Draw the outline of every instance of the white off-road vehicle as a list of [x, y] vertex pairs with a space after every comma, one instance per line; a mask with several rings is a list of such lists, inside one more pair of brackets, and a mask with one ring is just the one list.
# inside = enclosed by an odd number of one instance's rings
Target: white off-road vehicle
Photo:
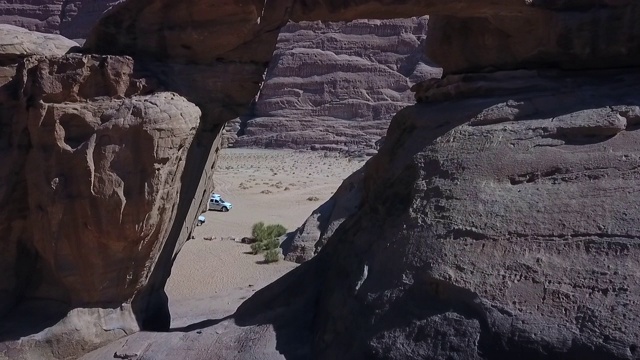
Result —
[[232, 204], [223, 200], [219, 194], [213, 193], [210, 197], [208, 207], [209, 210], [216, 210], [224, 212], [228, 212], [232, 207]]

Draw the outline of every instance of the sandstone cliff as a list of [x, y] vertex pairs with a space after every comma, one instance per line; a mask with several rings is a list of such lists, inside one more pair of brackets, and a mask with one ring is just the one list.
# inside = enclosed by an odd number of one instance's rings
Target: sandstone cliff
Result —
[[[503, 359], [639, 359], [638, 265], [640, 213], [634, 201], [638, 190], [638, 73], [629, 67], [639, 63], [639, 3], [627, 0], [524, 1], [520, 0], [478, 1], [240, 1], [227, 2], [151, 0], [124, 2], [100, 21], [83, 51], [103, 54], [26, 60], [2, 105], [3, 119], [19, 114], [5, 135], [10, 189], [4, 192], [8, 219], [3, 220], [7, 258], [8, 292], [89, 308], [68, 314], [59, 324], [75, 330], [73, 338], [60, 338], [49, 330], [35, 336], [46, 350], [64, 348], [76, 355], [86, 349], [72, 348], [88, 337], [97, 342], [131, 331], [130, 313], [142, 329], [168, 329], [168, 313], [162, 289], [170, 270], [171, 262], [211, 187], [211, 170], [222, 124], [245, 112], [258, 90], [280, 28], [289, 21], [408, 17], [432, 13], [427, 46], [431, 58], [442, 65], [446, 77], [414, 87], [419, 104], [400, 111], [392, 121], [384, 145], [364, 169], [360, 207], [342, 221], [315, 257], [245, 302], [232, 319], [217, 319], [208, 329], [164, 334], [138, 334], [109, 346], [143, 345], [138, 353], [154, 359], [188, 352], [192, 359], [230, 358]], [[84, 156], [96, 134], [117, 121], [122, 104], [154, 103], [151, 98], [181, 109], [179, 121], [151, 121], [143, 115], [127, 117], [145, 148], [135, 154], [155, 154], [145, 162], [131, 156], [131, 183], [126, 181], [115, 153], [129, 154], [128, 136]], [[106, 55], [134, 55], [136, 67], [153, 75], [163, 89], [177, 91], [203, 111], [199, 126], [192, 130], [196, 109], [184, 99], [165, 93], [146, 95], [151, 83], [109, 67], [109, 62], [130, 58]], [[95, 278], [85, 278], [79, 245], [85, 238], [107, 258], [96, 260]], [[102, 203], [117, 220], [110, 229], [81, 213]], [[123, 269], [117, 248], [145, 250], [135, 258], [146, 265]], [[33, 216], [46, 222], [56, 240], [48, 242], [28, 221]], [[14, 358], [28, 346], [5, 341], [3, 355]], [[130, 222], [119, 218], [130, 201], [141, 206]], [[161, 188], [179, 197], [177, 203], [166, 200], [154, 191]], [[181, 176], [162, 164], [185, 161]], [[85, 72], [66, 64], [80, 59], [91, 67]], [[104, 230], [110, 240], [103, 244], [93, 229]], [[116, 117], [91, 116], [103, 107]], [[113, 303], [92, 302], [104, 292]], [[74, 327], [88, 313], [88, 328]], [[104, 285], [103, 279], [120, 279], [118, 284]], [[57, 117], [84, 110], [84, 116]], [[161, 133], [155, 138], [142, 123]], [[83, 98], [84, 89], [99, 98]], [[58, 167], [74, 177], [59, 176]], [[24, 305], [29, 297], [11, 299]], [[108, 309], [116, 311], [116, 327]]]
[[336, 150], [346, 150], [350, 148], [374, 148], [376, 143], [385, 133], [391, 118], [397, 111], [413, 102], [413, 96], [409, 89], [415, 83], [430, 78], [440, 76], [440, 70], [425, 57], [425, 40], [427, 32], [427, 17], [419, 18], [387, 20], [364, 20], [347, 23], [329, 23], [313, 22], [291, 23], [281, 29], [274, 55], [266, 74], [265, 80], [249, 119], [245, 116], [240, 128], [230, 123], [231, 130], [236, 129], [242, 136], [232, 145], [239, 147], [247, 146], [305, 148]]
[[60, 34], [71, 39], [86, 39], [90, 30], [104, 13], [122, 0], [82, 0], [78, 1], [58, 0], [39, 0], [33, 1], [19, 0], [17, 1], [6, 1], [0, 2], [0, 24], [9, 24], [39, 32]]

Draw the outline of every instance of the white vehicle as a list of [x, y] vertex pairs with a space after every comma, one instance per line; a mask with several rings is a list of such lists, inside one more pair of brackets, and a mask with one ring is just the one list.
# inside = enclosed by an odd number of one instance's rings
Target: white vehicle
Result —
[[208, 207], [209, 210], [218, 210], [223, 212], [227, 212], [232, 208], [232, 204], [223, 200], [219, 194], [213, 193], [210, 197]]

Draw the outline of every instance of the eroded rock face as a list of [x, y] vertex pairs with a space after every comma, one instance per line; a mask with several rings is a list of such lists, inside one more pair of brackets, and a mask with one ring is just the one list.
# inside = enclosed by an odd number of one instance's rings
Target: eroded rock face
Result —
[[187, 98], [203, 109], [203, 122], [212, 129], [245, 113], [258, 92], [267, 66], [272, 57], [279, 29], [290, 21], [349, 21], [360, 18], [377, 19], [404, 18], [432, 14], [427, 45], [429, 57], [447, 73], [561, 66], [570, 69], [581, 69], [632, 66], [640, 59], [640, 51], [635, 43], [640, 27], [634, 20], [640, 10], [640, 4], [629, 0], [532, 1], [516, 0], [488, 1], [428, 1], [422, 0], [398, 1], [315, 1], [271, 0], [264, 2], [245, 0], [213, 4], [204, 0], [188, 0], [184, 1], [156, 0], [152, 1], [130, 1], [117, 5], [100, 20], [85, 45], [85, 51], [102, 54], [125, 55], [162, 63], [157, 70], [172, 82], [170, 89], [184, 93]]
[[2, 38], [0, 45], [0, 56], [3, 56], [0, 60], [4, 63], [17, 62], [18, 59], [34, 55], [46, 54], [51, 55], [63, 55], [71, 49], [75, 47], [80, 47], [77, 43], [64, 37], [58, 35], [33, 32], [25, 29], [10, 25], [0, 24], [0, 38]]
[[299, 228], [295, 231], [285, 240], [281, 246], [285, 260], [302, 263], [310, 259], [317, 254], [344, 220], [358, 211], [361, 205], [363, 196], [363, 178], [364, 172], [360, 169], [343, 181], [332, 197], [315, 210]]
[[13, 25], [34, 31], [59, 34], [71, 39], [86, 39], [90, 30], [104, 13], [122, 0], [80, 0], [76, 1], [54, 0], [39, 0], [33, 1], [19, 0], [17, 1], [7, 1], [0, 3], [0, 23]]
[[[640, 331], [637, 307], [640, 295], [640, 234], [635, 226], [640, 220], [635, 195], [640, 188], [639, 148], [640, 122], [639, 73], [623, 72], [568, 73], [533, 71], [479, 75], [460, 83], [450, 79], [451, 90], [476, 89], [480, 95], [415, 105], [402, 110], [392, 121], [384, 146], [363, 168], [361, 207], [341, 222], [318, 255], [248, 299], [233, 316], [207, 328], [162, 335], [136, 334], [86, 356], [93, 360], [119, 352], [135, 352], [140, 356], [159, 357], [169, 353], [188, 353], [191, 359], [210, 359], [210, 352], [203, 350], [215, 343], [217, 358], [314, 359], [585, 359], [638, 359]], [[247, 347], [243, 339], [250, 339], [255, 346]]]
[[[629, 72], [590, 73], [504, 73], [447, 79], [424, 87], [425, 101], [449, 99], [443, 103], [421, 104], [402, 111], [392, 123], [380, 154], [365, 169], [361, 210], [343, 220], [318, 256], [244, 304], [235, 319], [242, 327], [220, 337], [210, 333], [222, 349], [235, 356], [262, 357], [246, 345], [248, 340], [276, 344], [279, 354], [302, 357], [403, 359], [407, 358], [472, 359], [539, 358], [630, 359], [638, 357], [638, 237], [634, 229], [639, 220], [633, 195], [637, 190], [637, 76]], [[221, 124], [241, 114], [257, 93], [276, 41], [277, 30], [288, 21], [406, 17], [432, 13], [443, 23], [461, 26], [449, 36], [442, 32], [431, 45], [449, 41], [452, 45], [432, 48], [435, 61], [443, 48], [452, 56], [445, 73], [559, 66], [574, 69], [629, 66], [638, 61], [637, 26], [638, 3], [624, 0], [546, 1], [364, 1], [350, 2], [237, 1], [220, 4], [201, 0], [173, 1], [128, 1], [100, 21], [84, 51], [133, 55], [170, 90], [178, 90], [203, 110], [203, 120], [188, 151], [176, 214], [160, 254], [150, 252], [148, 262], [158, 256], [147, 283], [130, 303], [143, 329], [167, 328], [166, 306], [161, 296], [172, 258], [212, 187], [210, 174]], [[9, 217], [10, 250], [30, 261], [13, 263], [7, 270], [20, 280], [3, 284], [10, 292], [46, 294], [53, 299], [68, 297], [79, 303], [103, 288], [85, 290], [78, 299], [65, 290], [69, 262], [40, 261], [39, 249], [67, 255], [69, 247], [25, 246], [23, 228], [29, 225], [15, 216], [27, 207], [18, 205]], [[63, 156], [47, 150], [66, 149], [58, 136], [55, 143], [29, 143], [34, 123], [63, 120], [41, 113], [41, 104], [60, 104], [82, 92], [83, 87], [67, 89], [48, 79], [65, 72], [64, 66], [40, 72], [36, 68], [20, 81], [32, 96], [17, 96], [30, 121], [12, 123], [8, 160], [17, 163], [22, 151], [39, 148], [35, 164], [50, 164]], [[10, 195], [33, 202], [30, 186], [45, 187], [31, 178], [27, 189], [13, 185]], [[89, 86], [93, 94], [119, 94], [121, 86]], [[53, 208], [44, 218], [52, 229], [61, 213]], [[562, 29], [527, 31], [535, 23], [558, 25]], [[103, 79], [120, 79], [105, 66], [96, 66]], [[74, 67], [68, 79], [90, 84]], [[54, 173], [43, 176], [52, 189], [60, 184]], [[478, 57], [481, 47], [506, 50]], [[472, 38], [467, 48], [456, 44], [469, 34]], [[58, 266], [62, 277], [40, 266]], [[76, 223], [79, 235], [92, 232]], [[11, 172], [11, 185], [21, 177]], [[105, 180], [104, 191], [116, 185]], [[121, 196], [112, 196], [114, 210]], [[55, 201], [58, 206], [83, 209]], [[49, 193], [43, 199], [58, 199]]]
[[[0, 261], [4, 275], [0, 287], [0, 314], [5, 315], [0, 326], [0, 356], [15, 358], [36, 356], [68, 358], [154, 323], [168, 323], [168, 312], [157, 289], [162, 289], [167, 276], [159, 277], [157, 267], [166, 268], [181, 244], [167, 242], [177, 216], [187, 156], [199, 122], [200, 110], [177, 94], [165, 92], [151, 94], [150, 81], [134, 77], [132, 58], [72, 54], [61, 57], [29, 57], [19, 62], [14, 95], [15, 104], [4, 103], [3, 139], [1, 156], [3, 165], [1, 229], [4, 236]], [[49, 346], [42, 343], [41, 338], [49, 339]]]
[[[316, 351], [320, 358], [344, 357], [386, 359], [423, 358], [446, 359], [478, 359], [535, 358], [634, 359], [638, 357], [638, 311], [640, 235], [635, 224], [640, 218], [633, 195], [640, 189], [638, 107], [640, 100], [635, 94], [637, 73], [590, 73], [583, 77], [561, 73], [529, 72], [510, 75], [518, 79], [510, 84], [508, 74], [480, 75], [467, 83], [457, 83], [457, 89], [471, 86], [485, 95], [445, 102], [416, 105], [401, 111], [393, 120], [384, 146], [365, 169], [365, 202], [360, 212], [344, 221], [320, 254], [331, 259], [316, 316]], [[489, 85], [496, 79], [509, 94]]]
[[276, 49], [255, 105], [251, 111], [253, 118], [245, 119], [237, 130], [241, 135], [233, 145], [237, 147], [249, 146], [270, 147], [308, 148], [328, 150], [343, 150], [359, 148], [373, 148], [375, 143], [385, 132], [391, 118], [397, 111], [413, 102], [413, 97], [409, 89], [411, 85], [429, 78], [440, 76], [441, 72], [424, 55], [424, 47], [427, 30], [427, 17], [418, 18], [387, 20], [365, 20], [346, 23], [327, 23], [315, 22], [291, 23], [281, 29]]

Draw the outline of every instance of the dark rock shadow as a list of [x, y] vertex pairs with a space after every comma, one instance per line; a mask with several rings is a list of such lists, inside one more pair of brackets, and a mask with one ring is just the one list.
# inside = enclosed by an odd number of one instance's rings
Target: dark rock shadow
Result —
[[196, 323], [181, 327], [173, 328], [168, 331], [170, 332], [189, 332], [199, 330], [216, 325], [233, 317], [230, 315], [225, 317], [217, 319], [209, 319], [200, 321]]
[[298, 229], [291, 231], [284, 235], [284, 240], [281, 242], [280, 247], [282, 250], [284, 255], [285, 253], [286, 255], [285, 251], [289, 251], [290, 248], [293, 243], [293, 241], [298, 232], [300, 228], [296, 228]]
[[301, 265], [265, 287], [259, 290], [241, 304], [233, 316], [237, 325], [243, 327], [266, 325], [272, 325], [276, 334], [276, 350], [289, 360], [305, 360], [313, 358], [312, 354], [313, 326], [317, 300], [324, 283], [323, 266], [323, 256], [319, 256]]
[[64, 318], [71, 309], [67, 304], [49, 300], [34, 300], [21, 303], [14, 308], [4, 317], [0, 320], [0, 343], [7, 341], [14, 341], [26, 336], [36, 334], [54, 325]]

